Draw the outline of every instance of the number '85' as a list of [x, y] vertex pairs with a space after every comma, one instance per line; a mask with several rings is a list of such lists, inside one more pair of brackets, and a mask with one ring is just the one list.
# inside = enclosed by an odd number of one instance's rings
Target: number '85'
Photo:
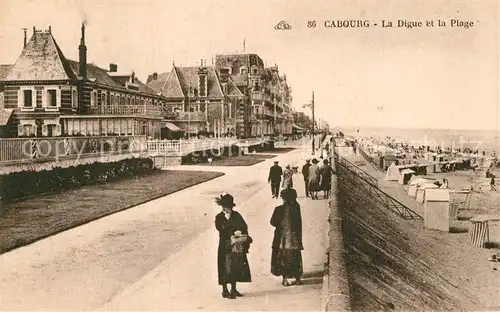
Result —
[[307, 27], [310, 28], [315, 28], [316, 26], [316, 21], [308, 21], [307, 23]]

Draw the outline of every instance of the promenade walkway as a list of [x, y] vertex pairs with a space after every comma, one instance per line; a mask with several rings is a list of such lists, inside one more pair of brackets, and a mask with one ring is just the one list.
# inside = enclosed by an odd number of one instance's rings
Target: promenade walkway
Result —
[[[305, 198], [302, 176], [297, 175], [294, 180], [302, 209], [304, 239], [304, 286], [281, 287], [281, 279], [270, 274], [271, 241], [274, 229], [268, 224], [274, 207], [281, 201], [271, 198], [267, 177], [269, 167], [276, 158], [282, 164], [301, 165], [304, 159], [310, 156], [310, 151], [295, 150], [251, 167], [219, 168], [227, 174], [222, 177], [110, 216], [18, 249], [0, 256], [2, 292], [0, 308], [7, 311], [66, 310], [154, 310], [158, 311], [175, 310], [252, 310], [320, 310], [322, 279], [328, 231], [328, 206], [326, 200], [313, 201]], [[249, 257], [253, 281], [238, 288], [247, 296], [234, 300], [223, 299], [217, 281], [216, 259], [217, 235], [213, 222], [220, 208], [215, 205], [213, 198], [224, 191], [234, 195], [238, 210], [246, 220], [254, 242], [251, 247]], [[212, 170], [216, 167], [204, 167], [199, 169]]]

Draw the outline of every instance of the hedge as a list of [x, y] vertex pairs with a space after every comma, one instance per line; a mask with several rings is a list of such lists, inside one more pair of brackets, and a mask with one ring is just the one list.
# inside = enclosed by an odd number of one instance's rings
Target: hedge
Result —
[[17, 172], [4, 175], [0, 175], [0, 199], [3, 201], [9, 201], [32, 195], [69, 189], [89, 185], [98, 184], [120, 180], [124, 178], [143, 175], [154, 171], [153, 160], [146, 158], [132, 158], [115, 162], [107, 163], [98, 163], [86, 164], [64, 168], [58, 167], [48, 170], [35, 171], [33, 170]]

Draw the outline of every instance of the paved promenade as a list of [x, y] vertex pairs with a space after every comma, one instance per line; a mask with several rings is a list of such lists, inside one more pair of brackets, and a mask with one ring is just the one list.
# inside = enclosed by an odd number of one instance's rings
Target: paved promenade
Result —
[[[227, 174], [222, 177], [110, 216], [5, 254], [0, 256], [1, 272], [1, 310], [21, 310], [94, 310], [253, 310], [319, 310], [321, 303], [322, 276], [327, 244], [328, 210], [327, 200], [313, 201], [304, 197], [303, 182], [300, 173], [294, 179], [302, 209], [304, 240], [304, 286], [281, 287], [281, 278], [270, 275], [270, 260], [273, 229], [269, 223], [274, 206], [280, 204], [280, 200], [272, 199], [267, 179], [268, 170], [274, 159], [280, 160], [280, 164], [302, 165], [303, 159], [310, 156], [310, 151], [295, 150], [251, 167], [235, 167], [217, 168]], [[223, 299], [217, 282], [216, 253], [218, 236], [214, 226], [214, 218], [219, 209], [214, 202], [214, 197], [224, 191], [234, 195], [238, 210], [247, 221], [250, 233], [254, 239], [249, 256], [253, 282], [238, 287], [247, 296], [234, 300]], [[199, 169], [210, 170], [214, 168], [204, 166]]]

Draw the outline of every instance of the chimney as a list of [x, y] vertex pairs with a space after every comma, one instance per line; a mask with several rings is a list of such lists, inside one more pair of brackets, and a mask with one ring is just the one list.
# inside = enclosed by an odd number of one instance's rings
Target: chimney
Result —
[[51, 34], [51, 26], [49, 24], [48, 32]]
[[36, 29], [34, 25], [33, 27], [33, 35], [35, 35], [36, 31]]
[[131, 82], [134, 83], [135, 83], [135, 73], [133, 70], [131, 77]]
[[24, 32], [24, 42], [23, 49], [26, 48], [27, 44], [27, 28], [23, 28]]
[[153, 74], [153, 80], [157, 80], [158, 78], [158, 74], [159, 73], [155, 72]]
[[85, 44], [85, 27], [84, 23], [82, 23], [81, 30], [81, 40], [79, 48], [79, 76], [86, 80], [87, 76], [87, 66], [86, 68], [87, 60], [87, 48]]
[[109, 66], [109, 71], [112, 72], [117, 72], [117, 65], [113, 63], [112, 62]]

